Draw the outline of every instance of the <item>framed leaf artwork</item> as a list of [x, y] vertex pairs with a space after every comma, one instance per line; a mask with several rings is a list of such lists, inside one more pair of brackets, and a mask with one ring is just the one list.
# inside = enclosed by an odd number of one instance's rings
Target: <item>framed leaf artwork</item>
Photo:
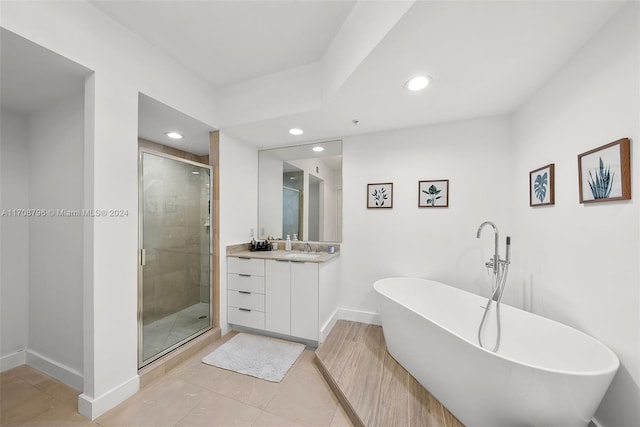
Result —
[[367, 184], [367, 208], [371, 209], [382, 208], [393, 208], [393, 183], [376, 183], [374, 184]]
[[449, 179], [443, 180], [429, 180], [419, 181], [418, 196], [418, 207], [448, 207], [449, 203]]
[[630, 154], [630, 141], [627, 137], [583, 153], [578, 156], [580, 203], [589, 203], [631, 199]]
[[529, 177], [529, 192], [530, 206], [533, 207], [537, 206], [554, 205], [555, 203], [554, 184], [554, 164], [550, 164], [530, 172]]

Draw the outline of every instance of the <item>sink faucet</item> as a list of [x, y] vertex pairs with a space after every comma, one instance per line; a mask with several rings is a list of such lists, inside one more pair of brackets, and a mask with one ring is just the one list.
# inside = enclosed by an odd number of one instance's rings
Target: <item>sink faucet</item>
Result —
[[308, 252], [312, 253], [312, 248], [308, 241], [306, 242], [304, 242], [303, 249], [306, 253], [308, 248]]
[[499, 256], [498, 252], [499, 238], [497, 226], [493, 222], [489, 221], [484, 221], [479, 227], [477, 231], [477, 238], [480, 239], [481, 232], [485, 225], [490, 225], [494, 230], [494, 256], [492, 262], [486, 264], [487, 267], [493, 267], [493, 274], [497, 274], [498, 270], [498, 266]]

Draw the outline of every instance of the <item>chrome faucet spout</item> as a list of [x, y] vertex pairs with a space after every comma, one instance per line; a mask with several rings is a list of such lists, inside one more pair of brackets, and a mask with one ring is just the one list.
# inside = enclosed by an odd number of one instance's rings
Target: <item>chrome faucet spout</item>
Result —
[[477, 238], [480, 238], [481, 234], [483, 228], [488, 225], [492, 227], [493, 228], [495, 233], [497, 234], [498, 232], [497, 226], [493, 222], [489, 221], [484, 221], [486, 222], [481, 223], [477, 231]]
[[499, 257], [498, 249], [499, 247], [499, 234], [497, 226], [493, 222], [489, 221], [484, 221], [479, 227], [477, 231], [477, 238], [479, 239], [483, 228], [488, 225], [492, 227], [494, 231], [494, 248], [493, 267], [493, 271], [496, 275], [498, 271]]

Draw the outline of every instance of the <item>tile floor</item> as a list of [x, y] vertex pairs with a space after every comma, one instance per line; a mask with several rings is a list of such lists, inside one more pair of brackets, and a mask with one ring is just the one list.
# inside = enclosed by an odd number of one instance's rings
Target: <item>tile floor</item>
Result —
[[145, 360], [168, 348], [201, 330], [209, 327], [209, 319], [210, 305], [207, 303], [197, 303], [178, 312], [155, 321], [143, 326], [143, 354]]
[[1, 374], [1, 401], [0, 422], [1, 426], [155, 426], [275, 426], [279, 427], [296, 426], [309, 426], [346, 427], [352, 425], [313, 362], [314, 352], [308, 349], [304, 351], [281, 383], [273, 383], [203, 364], [200, 359], [236, 334], [231, 332], [186, 360], [162, 377], [152, 382], [132, 397], [92, 422], [76, 412], [78, 392], [27, 366], [22, 366]]

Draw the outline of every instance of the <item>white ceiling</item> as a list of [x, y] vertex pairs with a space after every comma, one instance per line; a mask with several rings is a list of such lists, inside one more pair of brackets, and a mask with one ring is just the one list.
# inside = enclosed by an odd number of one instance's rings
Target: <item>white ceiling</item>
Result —
[[[264, 148], [337, 138], [355, 134], [513, 112], [553, 75], [624, 3], [613, 1], [406, 1], [401, 12], [389, 2], [319, 1], [288, 1], [177, 1], [159, 2], [137, 1], [91, 1], [95, 6], [160, 49], [208, 79], [225, 93], [236, 93], [221, 99], [224, 111], [236, 111], [220, 122], [220, 128], [232, 136]], [[422, 93], [409, 93], [402, 87], [406, 80], [417, 73], [425, 73], [433, 77], [433, 83]], [[292, 137], [287, 131], [294, 126], [304, 129], [304, 136]], [[341, 72], [344, 78], [330, 88], [327, 82]], [[353, 126], [352, 119], [360, 120], [358, 126]], [[239, 111], [237, 105], [250, 106]]]
[[[138, 136], [144, 139], [179, 149], [198, 155], [209, 155], [209, 133], [215, 129], [179, 111], [143, 94], [139, 94], [138, 103]], [[182, 134], [184, 138], [179, 140], [172, 139], [167, 136], [167, 132], [176, 132]]]
[[[91, 1], [95, 6], [166, 53], [207, 79], [220, 90], [221, 111], [230, 112], [214, 124], [229, 135], [264, 148], [336, 139], [355, 134], [513, 112], [530, 97], [599, 30], [624, 2], [610, 1], [419, 1], [415, 2], [286, 0], [280, 1], [173, 1]], [[2, 35], [2, 105], [27, 110], [46, 103], [78, 84], [89, 71], [3, 30]], [[180, 113], [150, 99], [140, 107], [140, 135], [158, 141], [151, 133], [165, 132], [179, 121], [190, 122]], [[420, 93], [408, 93], [403, 87], [407, 77], [424, 72], [433, 77], [432, 85]], [[209, 138], [196, 137], [191, 152], [206, 153]], [[297, 138], [287, 133], [292, 126], [304, 129], [305, 133]], [[191, 119], [200, 135], [212, 129]]]
[[70, 95], [84, 90], [84, 81], [90, 70], [17, 35], [3, 28], [0, 31], [0, 103], [2, 108], [23, 114], [29, 114], [45, 107], [51, 103]]
[[[415, 3], [354, 71], [332, 98], [323, 101], [319, 108], [241, 124], [224, 130], [239, 139], [252, 141], [263, 147], [292, 143], [295, 139], [285, 133], [291, 127], [304, 128], [305, 134], [296, 140], [312, 141], [378, 131], [509, 113], [514, 111], [535, 93], [615, 12], [622, 4], [613, 2], [515, 1], [494, 2], [474, 1], [426, 2]], [[432, 84], [422, 92], [412, 94], [402, 87], [410, 76], [424, 72], [433, 78]], [[359, 120], [358, 127], [352, 124], [353, 119]]]
[[122, 1], [88, 0], [96, 7], [217, 86], [240, 82], [319, 60], [341, 26], [356, 1], [351, 0], [345, 1], [220, 1], [216, 0], [194, 1]]

